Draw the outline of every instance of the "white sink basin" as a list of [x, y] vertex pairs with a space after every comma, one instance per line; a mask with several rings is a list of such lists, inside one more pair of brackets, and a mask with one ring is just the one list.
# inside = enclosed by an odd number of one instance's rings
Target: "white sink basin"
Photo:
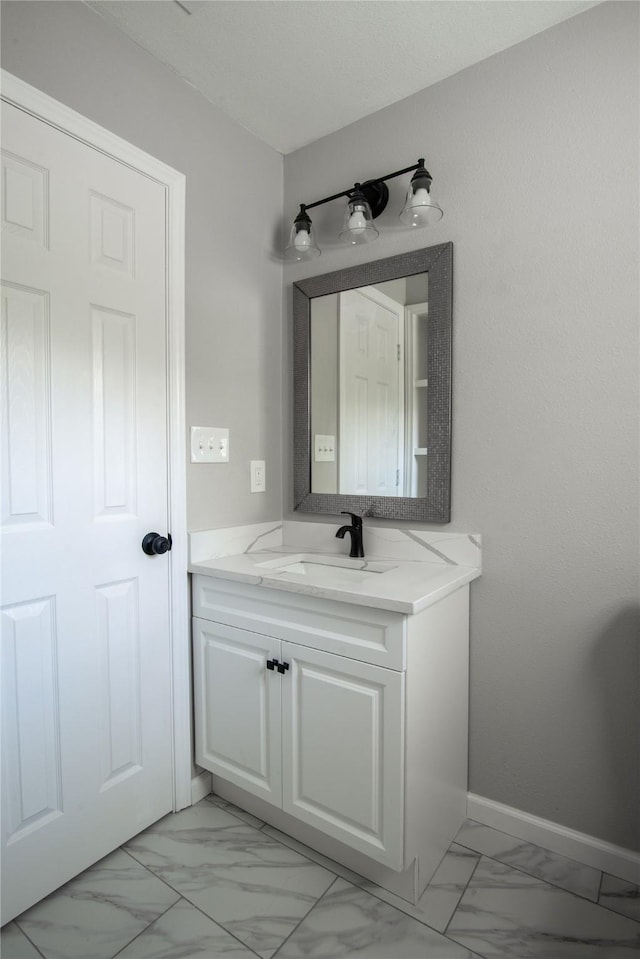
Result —
[[338, 585], [348, 583], [360, 583], [396, 568], [392, 563], [369, 562], [365, 559], [355, 559], [337, 556], [320, 556], [309, 554], [292, 554], [256, 564], [256, 565], [277, 575], [285, 575], [303, 579], [307, 582], [322, 585]]

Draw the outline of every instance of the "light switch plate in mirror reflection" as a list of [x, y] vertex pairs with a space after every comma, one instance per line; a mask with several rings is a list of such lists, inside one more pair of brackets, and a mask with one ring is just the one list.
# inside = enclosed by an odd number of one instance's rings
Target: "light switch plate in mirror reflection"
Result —
[[[438, 523], [450, 522], [451, 408], [452, 244], [446, 243], [294, 283], [294, 508], [303, 512], [339, 514], [344, 509], [370, 516]], [[324, 458], [332, 446], [333, 458]]]
[[335, 435], [316, 434], [314, 436], [314, 462], [335, 462]]

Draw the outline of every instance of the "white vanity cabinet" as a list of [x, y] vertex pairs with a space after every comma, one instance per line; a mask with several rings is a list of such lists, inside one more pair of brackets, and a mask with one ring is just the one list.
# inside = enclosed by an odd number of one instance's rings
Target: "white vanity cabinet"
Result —
[[395, 869], [403, 868], [402, 813], [403, 751], [396, 746], [402, 742], [404, 674], [263, 635], [197, 618], [194, 622], [196, 693], [196, 760], [202, 766], [323, 831]]
[[193, 626], [196, 762], [214, 775], [217, 791], [287, 832], [407, 898], [415, 899], [430, 877], [466, 814], [468, 587], [464, 587], [415, 616], [219, 579], [204, 575], [193, 576]]

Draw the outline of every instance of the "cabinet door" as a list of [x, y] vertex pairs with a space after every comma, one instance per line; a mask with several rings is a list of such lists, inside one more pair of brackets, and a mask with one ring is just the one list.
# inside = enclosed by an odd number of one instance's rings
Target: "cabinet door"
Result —
[[281, 802], [281, 681], [277, 670], [267, 670], [267, 660], [280, 657], [280, 641], [251, 632], [195, 618], [193, 622], [196, 762], [203, 767], [254, 794], [278, 806]]
[[331, 654], [283, 642], [282, 658], [290, 666], [282, 681], [283, 765], [283, 810], [397, 871], [403, 868], [404, 776], [404, 674]]

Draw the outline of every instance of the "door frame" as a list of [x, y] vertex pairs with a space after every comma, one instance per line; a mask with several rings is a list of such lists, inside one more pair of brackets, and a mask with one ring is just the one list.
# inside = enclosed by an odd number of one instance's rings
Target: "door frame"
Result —
[[187, 566], [185, 381], [185, 210], [186, 178], [183, 174], [6, 71], [0, 70], [1, 100], [23, 111], [157, 182], [165, 190], [167, 331], [166, 335], [168, 402], [167, 430], [168, 468], [168, 510], [172, 547], [168, 555], [170, 589], [169, 604], [171, 656], [173, 800], [175, 812], [191, 804], [191, 691], [189, 649], [189, 608]]

